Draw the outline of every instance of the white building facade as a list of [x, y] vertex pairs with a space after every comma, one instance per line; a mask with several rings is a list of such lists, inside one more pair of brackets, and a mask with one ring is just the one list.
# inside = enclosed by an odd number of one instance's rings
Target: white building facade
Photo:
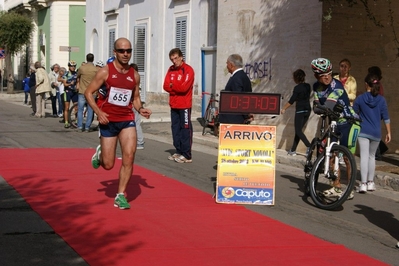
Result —
[[212, 5], [216, 6], [216, 2], [211, 0], [202, 1], [198, 0], [156, 0], [134, 1], [102, 0], [89, 0], [85, 2], [87, 7], [86, 20], [86, 52], [91, 52], [100, 59], [105, 61], [113, 55], [113, 45], [116, 38], [127, 37], [132, 43], [133, 52], [131, 61], [138, 65], [141, 78], [142, 93], [141, 98], [149, 105], [153, 103], [167, 105], [169, 95], [162, 90], [164, 75], [171, 64], [168, 54], [172, 48], [179, 47], [183, 52], [186, 63], [192, 66], [196, 74], [194, 88], [194, 108], [200, 108], [200, 101], [202, 88], [201, 69], [201, 49], [208, 48], [216, 43], [216, 11]]

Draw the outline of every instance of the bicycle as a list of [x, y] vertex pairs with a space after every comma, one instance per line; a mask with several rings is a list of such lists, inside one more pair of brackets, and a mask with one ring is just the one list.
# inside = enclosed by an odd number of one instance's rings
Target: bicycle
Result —
[[[304, 168], [305, 174], [305, 193], [311, 197], [316, 206], [322, 209], [329, 210], [335, 209], [340, 206], [345, 202], [352, 192], [356, 181], [357, 169], [355, 158], [351, 151], [346, 147], [339, 144], [340, 135], [336, 132], [337, 126], [337, 120], [341, 117], [340, 114], [342, 111], [333, 110], [317, 104], [316, 108], [323, 111], [320, 131], [320, 136], [313, 139], [306, 156], [306, 160]], [[353, 117], [345, 117], [350, 124], [361, 122], [361, 120]], [[329, 118], [329, 125], [326, 129], [326, 119]], [[337, 140], [333, 142], [333, 138]]]
[[210, 127], [214, 127], [213, 128], [214, 135], [219, 135], [217, 134], [218, 122], [218, 107], [216, 106], [218, 94], [211, 93], [207, 92], [202, 92], [202, 96], [206, 95], [210, 95], [210, 98], [204, 115], [202, 118], [202, 124], [203, 128], [202, 135], [206, 135], [206, 129]]

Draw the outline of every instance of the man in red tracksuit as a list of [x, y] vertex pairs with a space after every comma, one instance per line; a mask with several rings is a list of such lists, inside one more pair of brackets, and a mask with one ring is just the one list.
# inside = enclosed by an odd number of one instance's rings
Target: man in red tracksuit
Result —
[[173, 65], [168, 69], [163, 86], [164, 90], [170, 94], [169, 100], [169, 104], [171, 108], [171, 125], [173, 140], [173, 144], [176, 150], [174, 154], [169, 156], [168, 159], [179, 163], [191, 163], [192, 161], [191, 146], [192, 148], [193, 130], [191, 120], [192, 95], [194, 80], [194, 69], [183, 61], [183, 54], [179, 48], [174, 48], [169, 53], [169, 57]]

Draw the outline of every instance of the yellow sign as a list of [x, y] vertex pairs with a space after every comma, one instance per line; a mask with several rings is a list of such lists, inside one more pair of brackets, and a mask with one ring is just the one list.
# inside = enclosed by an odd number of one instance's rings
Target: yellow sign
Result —
[[221, 124], [219, 134], [219, 145], [217, 174], [216, 203], [238, 204], [274, 205], [276, 142], [276, 126], [239, 125]]

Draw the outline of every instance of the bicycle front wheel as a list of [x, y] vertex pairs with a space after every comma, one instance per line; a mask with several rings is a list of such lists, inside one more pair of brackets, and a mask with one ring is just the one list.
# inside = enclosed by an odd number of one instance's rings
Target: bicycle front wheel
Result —
[[325, 162], [326, 157], [325, 153], [321, 154], [314, 163], [309, 179], [309, 183], [310, 195], [316, 206], [322, 209], [329, 210], [335, 209], [340, 206], [350, 197], [352, 197], [353, 190], [356, 180], [357, 171], [356, 162], [352, 153], [346, 147], [339, 145], [332, 145], [331, 154], [327, 165]]

